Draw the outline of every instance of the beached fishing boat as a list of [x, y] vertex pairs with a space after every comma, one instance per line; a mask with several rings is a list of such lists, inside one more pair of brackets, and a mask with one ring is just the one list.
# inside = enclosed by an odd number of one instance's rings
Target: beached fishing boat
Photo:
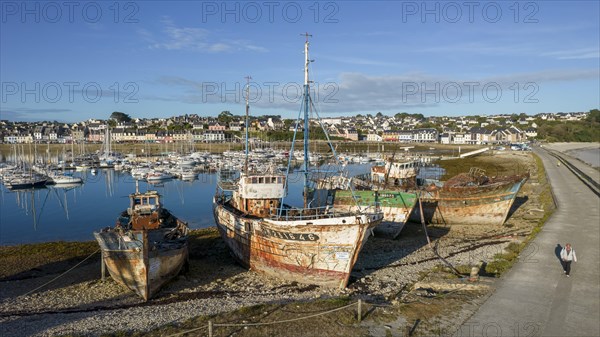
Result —
[[129, 208], [120, 215], [115, 226], [106, 228], [93, 234], [101, 247], [103, 264], [115, 281], [126, 286], [135, 292], [145, 300], [150, 299], [166, 283], [180, 273], [182, 269], [187, 268], [188, 258], [188, 250], [187, 239], [188, 229], [187, 224], [178, 219], [162, 206], [159, 194], [155, 191], [139, 192], [136, 185], [136, 192], [129, 196], [130, 202]]
[[[424, 222], [445, 225], [495, 225], [500, 226], [504, 224], [518, 192], [528, 178], [530, 174], [523, 174], [498, 177], [488, 177], [483, 170], [473, 168], [467, 173], [461, 173], [448, 180], [441, 186], [433, 184], [427, 186], [421, 191], [419, 197], [422, 204]], [[410, 220], [421, 222], [421, 212], [419, 207], [415, 207]]]
[[417, 203], [417, 194], [413, 191], [406, 191], [395, 189], [388, 189], [380, 190], [374, 188], [370, 190], [358, 190], [340, 189], [335, 191], [334, 198], [334, 206], [339, 209], [345, 209], [349, 211], [355, 211], [360, 208], [364, 209], [375, 208], [379, 210], [383, 213], [383, 219], [379, 225], [374, 228], [375, 234], [384, 236], [390, 238], [397, 238], [408, 221], [409, 217]]
[[[284, 174], [274, 166], [270, 169], [258, 172], [250, 170], [248, 166], [248, 136], [246, 132], [246, 154], [244, 167], [242, 171], [224, 170], [219, 171], [218, 190], [213, 203], [215, 221], [223, 239], [229, 247], [235, 259], [243, 266], [276, 278], [328, 287], [343, 288], [347, 285], [351, 271], [363, 246], [370, 234], [370, 230], [382, 220], [382, 213], [374, 211], [370, 213], [364, 212], [338, 211], [330, 204], [314, 206], [314, 188], [309, 177], [308, 125], [309, 103], [313, 107], [310, 97], [308, 70], [309, 61], [308, 50], [308, 35], [305, 47], [305, 76], [303, 100], [304, 120], [297, 119], [295, 135], [301, 122], [304, 126], [304, 154], [303, 168], [300, 172], [304, 176], [303, 207], [293, 207], [284, 202], [288, 188], [290, 169], [290, 164]], [[249, 105], [247, 100], [246, 105], [246, 130], [248, 130], [248, 117]], [[246, 97], [250, 97], [248, 84]], [[290, 153], [294, 152], [293, 143]], [[335, 150], [332, 146], [331, 150], [335, 155]], [[290, 154], [289, 163], [293, 160]]]
[[383, 213], [383, 221], [374, 229], [375, 234], [390, 238], [396, 238], [401, 232], [407, 222], [416, 204], [417, 194], [414, 189], [416, 185], [416, 178], [420, 162], [413, 160], [395, 161], [391, 158], [382, 165], [376, 165], [371, 168], [370, 174], [348, 178], [338, 176], [319, 182], [320, 187], [333, 190], [333, 204], [338, 209], [352, 211], [378, 209]]

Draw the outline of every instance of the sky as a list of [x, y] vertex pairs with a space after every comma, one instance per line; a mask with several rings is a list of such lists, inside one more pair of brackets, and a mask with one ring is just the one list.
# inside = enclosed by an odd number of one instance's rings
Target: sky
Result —
[[274, 114], [293, 119], [298, 115], [303, 81], [305, 32], [309, 34], [313, 100], [321, 118], [381, 112], [390, 115], [400, 112], [421, 113], [427, 116], [455, 116], [582, 111], [600, 108], [600, 1], [480, 1], [458, 2], [436, 1], [333, 1], [314, 2], [243, 1], [127, 1], [123, 2], [35, 1], [1, 1], [0, 41], [1, 119], [28, 121], [47, 120], [74, 122], [92, 118], [107, 119], [113, 111], [121, 111], [138, 118], [165, 117], [187, 114], [214, 116], [225, 110], [240, 115], [244, 113], [246, 77], [251, 76], [249, 101], [252, 115]]

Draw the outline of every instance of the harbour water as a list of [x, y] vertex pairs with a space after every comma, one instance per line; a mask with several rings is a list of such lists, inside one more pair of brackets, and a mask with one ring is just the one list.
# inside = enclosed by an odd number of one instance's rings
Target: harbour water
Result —
[[[112, 169], [101, 169], [94, 175], [88, 171], [74, 172], [74, 176], [84, 179], [84, 184], [74, 186], [52, 185], [37, 189], [12, 191], [0, 184], [0, 245], [9, 245], [58, 241], [84, 241], [93, 240], [93, 232], [115, 224], [118, 215], [129, 206], [128, 194], [135, 192], [135, 180], [128, 172], [116, 171]], [[143, 180], [139, 181], [139, 191], [156, 190], [162, 195], [163, 206], [188, 224], [191, 229], [207, 228], [213, 226], [212, 199], [215, 193], [217, 177], [215, 173], [200, 173], [195, 180], [190, 181], [171, 179], [158, 184], [149, 184]], [[284, 201], [289, 204], [299, 207], [302, 203], [303, 174], [296, 170], [289, 178], [288, 196]], [[438, 167], [426, 167], [421, 169], [419, 177], [437, 180], [444, 172]], [[371, 164], [351, 164], [346, 166], [349, 175], [365, 174], [370, 171]], [[324, 166], [320, 169], [328, 171], [334, 169]]]
[[[87, 172], [75, 172], [74, 176], [83, 177], [84, 184], [73, 187], [48, 186], [40, 189], [10, 191], [2, 185], [0, 200], [0, 245], [8, 245], [57, 241], [82, 241], [93, 240], [93, 232], [115, 224], [118, 215], [129, 206], [128, 194], [135, 192], [135, 180], [128, 172], [121, 172], [110, 169], [102, 169], [95, 175]], [[142, 180], [138, 182], [140, 191], [151, 189], [156, 190], [163, 195], [162, 201], [165, 207], [182, 220], [187, 222], [191, 229], [206, 228], [214, 225], [212, 210], [212, 200], [216, 187], [216, 173], [201, 173], [196, 180], [190, 181], [175, 179], [151, 185]], [[289, 177], [289, 195], [285, 202], [296, 206], [301, 203], [302, 175], [297, 172]], [[370, 165], [357, 165], [347, 167], [352, 174], [359, 174], [368, 172]]]

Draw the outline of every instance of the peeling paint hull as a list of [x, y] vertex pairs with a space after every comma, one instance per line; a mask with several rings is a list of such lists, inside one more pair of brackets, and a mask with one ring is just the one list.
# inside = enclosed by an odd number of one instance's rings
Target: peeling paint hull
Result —
[[[427, 223], [449, 225], [486, 225], [499, 226], [503, 225], [514, 202], [517, 194], [527, 178], [523, 178], [513, 181], [508, 180], [504, 182], [487, 186], [483, 186], [444, 188], [430, 192], [424, 191], [421, 197], [424, 218]], [[421, 222], [421, 213], [417, 205], [411, 215], [411, 221]]]
[[[416, 204], [416, 193], [396, 191], [392, 190], [384, 190], [378, 192], [377, 204], [379, 205], [378, 210], [383, 213], [383, 221], [374, 228], [375, 235], [379, 235], [394, 239], [399, 236]], [[359, 211], [359, 205], [362, 210], [368, 207], [374, 207], [375, 201], [375, 191], [354, 191], [354, 194], [358, 198], [356, 203], [352, 197], [353, 192], [348, 190], [335, 190], [334, 206], [339, 209], [346, 210], [353, 212]]]
[[267, 275], [285, 280], [334, 288], [343, 288], [347, 285], [351, 271], [363, 246], [370, 234], [370, 229], [382, 219], [372, 219], [367, 215], [353, 215], [342, 217], [296, 221], [277, 220], [247, 216], [241, 214], [227, 204], [214, 200], [214, 214], [218, 230], [237, 261], [245, 267]]
[[117, 282], [131, 289], [145, 300], [147, 300], [157, 293], [163, 285], [179, 274], [188, 259], [188, 251], [187, 242], [179, 240], [175, 242], [162, 239], [170, 229], [158, 229], [149, 232], [145, 240], [142, 231], [132, 231], [135, 240], [125, 239], [126, 234], [122, 234], [116, 231], [111, 231], [96, 233], [94, 235], [100, 246], [102, 251], [103, 260], [112, 278]]

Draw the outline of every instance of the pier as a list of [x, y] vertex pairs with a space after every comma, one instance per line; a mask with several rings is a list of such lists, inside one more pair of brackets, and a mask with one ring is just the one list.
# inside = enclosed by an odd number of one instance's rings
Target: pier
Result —
[[480, 149], [479, 149], [465, 153], [459, 155], [459, 158], [464, 158], [472, 156], [483, 153], [491, 149], [488, 147]]
[[[564, 161], [568, 161], [569, 165], [557, 165], [557, 160], [553, 153], [535, 147], [534, 152], [541, 157], [551, 184], [558, 208], [512, 269], [500, 282], [496, 291], [478, 311], [461, 328], [455, 336], [486, 336], [488, 330], [493, 329], [496, 336], [530, 335], [535, 336], [600, 336], [600, 328], [597, 319], [600, 315], [600, 290], [598, 286], [600, 282], [600, 234], [599, 230], [600, 216], [600, 200], [597, 194], [575, 174], [579, 169], [598, 183], [599, 173], [589, 166], [566, 156], [559, 156]], [[569, 241], [578, 254], [578, 262], [573, 264], [571, 277], [567, 278], [563, 273], [558, 256], [560, 250]], [[573, 171], [569, 166], [577, 167]]]

